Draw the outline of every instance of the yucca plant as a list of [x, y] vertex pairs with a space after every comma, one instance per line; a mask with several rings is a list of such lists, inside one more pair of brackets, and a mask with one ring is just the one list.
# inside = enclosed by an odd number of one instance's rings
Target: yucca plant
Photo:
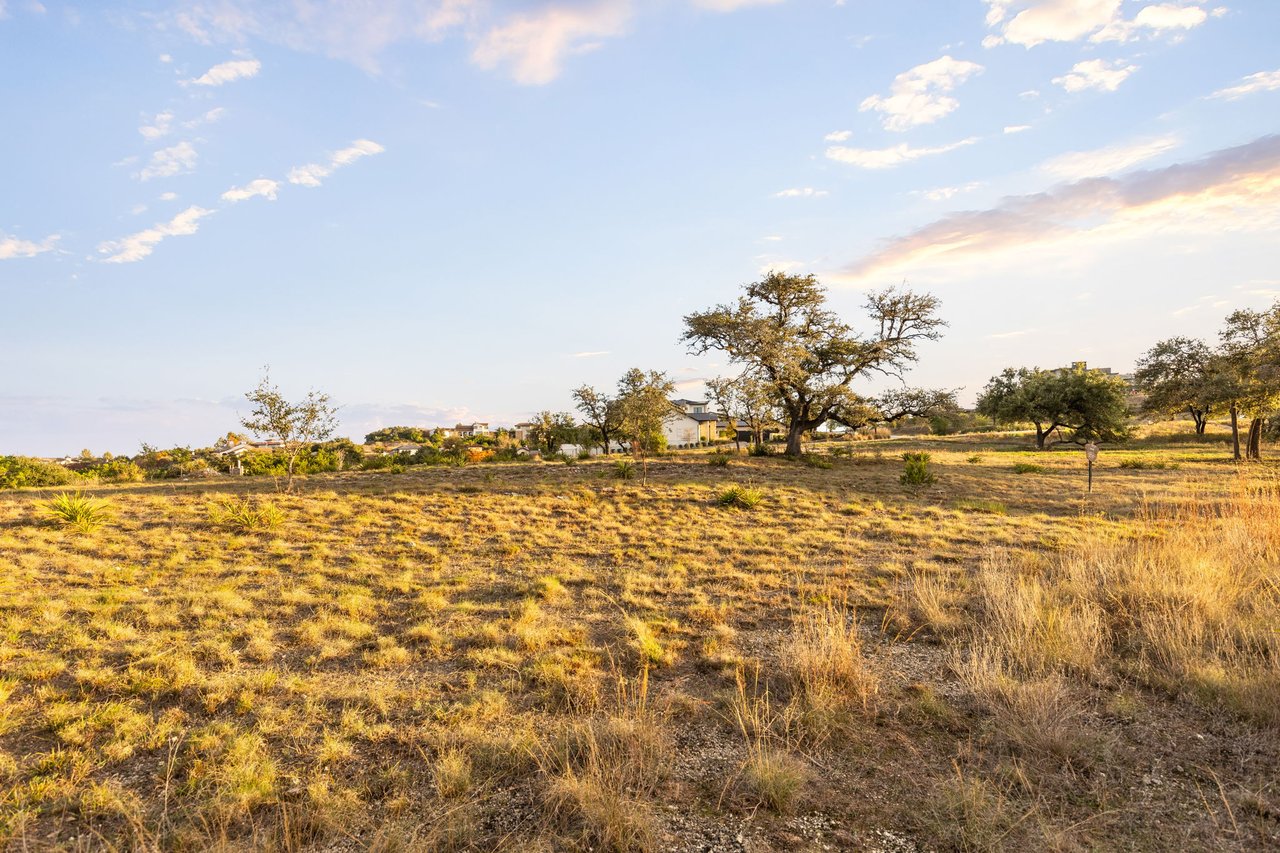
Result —
[[40, 508], [47, 518], [65, 527], [69, 527], [84, 533], [91, 532], [109, 521], [113, 514], [113, 508], [110, 503], [102, 499], [87, 496], [80, 492], [71, 493], [63, 492], [40, 504]]
[[629, 460], [619, 460], [614, 463], [612, 474], [615, 479], [629, 480], [633, 478], [634, 474], [634, 464]]
[[285, 517], [283, 511], [271, 502], [248, 498], [233, 499], [229, 498], [210, 505], [208, 512], [210, 520], [215, 524], [246, 532], [273, 529], [283, 523]]
[[758, 506], [764, 500], [764, 493], [758, 489], [736, 484], [719, 491], [716, 500], [720, 506], [751, 510]]

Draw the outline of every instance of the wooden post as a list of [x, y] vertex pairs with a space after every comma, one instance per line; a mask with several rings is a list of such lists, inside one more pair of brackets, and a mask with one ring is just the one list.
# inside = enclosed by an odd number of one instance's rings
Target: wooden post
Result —
[[1088, 484], [1087, 489], [1090, 494], [1092, 490], [1093, 468], [1094, 464], [1097, 458], [1099, 449], [1096, 443], [1090, 442], [1084, 446], [1087, 460], [1088, 476]]

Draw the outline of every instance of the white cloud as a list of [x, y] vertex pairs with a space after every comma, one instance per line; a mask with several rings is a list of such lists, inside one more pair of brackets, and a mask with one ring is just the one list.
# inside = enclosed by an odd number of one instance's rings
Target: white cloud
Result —
[[1273, 71], [1264, 71], [1251, 74], [1243, 78], [1237, 85], [1218, 90], [1209, 97], [1219, 99], [1236, 100], [1255, 93], [1280, 89], [1280, 69]]
[[323, 179], [332, 173], [335, 169], [353, 163], [358, 159], [385, 151], [383, 146], [373, 141], [362, 139], [354, 142], [348, 147], [335, 152], [331, 155], [328, 164], [309, 164], [291, 169], [286, 179], [292, 184], [311, 187], [320, 186]]
[[52, 250], [61, 236], [56, 234], [47, 236], [44, 240], [37, 242], [26, 240], [0, 232], [0, 260], [8, 260], [20, 258], [29, 258]]
[[1052, 82], [1063, 87], [1066, 91], [1074, 93], [1090, 89], [1113, 92], [1131, 75], [1138, 70], [1138, 66], [1124, 64], [1123, 59], [1110, 62], [1100, 59], [1094, 59], [1076, 63], [1068, 74], [1054, 78]]
[[183, 123], [183, 127], [188, 128], [193, 128], [205, 124], [213, 123], [221, 119], [226, 112], [225, 108], [218, 107], [209, 110], [197, 118]]
[[883, 247], [844, 269], [838, 277], [847, 283], [925, 273], [930, 269], [947, 276], [988, 269], [997, 262], [1019, 260], [1042, 268], [1048, 253], [1077, 258], [1090, 247], [1157, 235], [1164, 244], [1176, 235], [1200, 237], [1230, 232], [1280, 232], [1280, 134], [1261, 138], [1242, 146], [1215, 152], [1200, 160], [1113, 177], [1087, 178], [1040, 193], [1006, 198], [993, 208], [952, 213], [908, 234], [888, 240]]
[[216, 87], [236, 80], [251, 78], [257, 75], [261, 68], [261, 62], [255, 59], [241, 59], [228, 61], [214, 66], [197, 78], [187, 81], [193, 85]]
[[831, 146], [826, 149], [825, 156], [829, 159], [867, 169], [881, 169], [890, 168], [925, 157], [949, 152], [958, 148], [976, 143], [978, 137], [971, 137], [956, 142], [934, 147], [913, 147], [905, 143], [881, 149], [863, 149], [844, 146]]
[[145, 124], [139, 127], [139, 132], [147, 141], [153, 141], [162, 137], [171, 132], [174, 115], [171, 111], [165, 111], [156, 115], [150, 124]]
[[883, 114], [882, 122], [885, 128], [894, 131], [904, 131], [916, 126], [935, 122], [955, 110], [959, 105], [957, 100], [944, 94], [953, 90], [971, 76], [982, 71], [982, 66], [972, 62], [957, 60], [948, 55], [930, 62], [919, 65], [896, 76], [890, 87], [891, 94], [886, 97], [871, 95], [860, 104], [860, 111], [874, 110]]
[[587, 5], [556, 5], [514, 15], [481, 35], [471, 54], [473, 62], [485, 69], [506, 68], [516, 82], [526, 85], [543, 85], [558, 77], [568, 55], [598, 46], [598, 39], [622, 35], [631, 17], [630, 0], [597, 0]]
[[200, 219], [215, 212], [196, 206], [191, 206], [175, 216], [168, 222], [157, 224], [150, 228], [125, 237], [118, 241], [103, 242], [98, 247], [98, 252], [107, 256], [102, 261], [109, 263], [128, 263], [138, 261], [150, 255], [158, 244], [168, 237], [193, 235], [198, 229]]
[[160, 54], [158, 59], [161, 63], [168, 64], [172, 62], [172, 56], [166, 53], [167, 54]]
[[167, 192], [160, 194], [159, 199], [163, 201], [171, 201], [177, 199], [177, 194], [173, 192]]
[[1007, 135], [1020, 133], [1031, 129], [1031, 125], [1018, 125], [1014, 126], [1005, 126], [1003, 129], [1003, 133]]
[[940, 201], [947, 200], [959, 194], [970, 192], [981, 187], [983, 183], [974, 181], [962, 185], [942, 187], [921, 191], [915, 191], [911, 193], [931, 201]]
[[848, 130], [842, 130], [840, 131], [834, 131], [825, 135], [824, 137], [824, 141], [829, 142], [842, 142], [846, 141], [852, 137], [852, 131]]
[[199, 158], [193, 144], [184, 141], [173, 146], [155, 151], [147, 165], [142, 169], [139, 176], [144, 181], [157, 177], [167, 177], [191, 171]]
[[278, 181], [267, 179], [257, 179], [241, 187], [234, 187], [221, 194], [222, 201], [237, 202], [260, 196], [272, 201], [276, 200], [280, 185]]
[[795, 188], [789, 188], [775, 193], [773, 197], [780, 198], [813, 197], [820, 197], [828, 195], [828, 191], [807, 187], [799, 187]]
[[1089, 177], [1114, 174], [1177, 148], [1181, 141], [1176, 135], [1168, 135], [1081, 152], [1070, 152], [1056, 157], [1041, 165], [1041, 169], [1061, 179], [1074, 180]]
[[1210, 15], [1198, 6], [1182, 6], [1165, 3], [1144, 6], [1132, 20], [1116, 20], [1091, 37], [1092, 42], [1116, 41], [1125, 42], [1143, 35], [1157, 37], [1167, 33], [1190, 30], [1204, 23]]
[[[1122, 0], [986, 0], [988, 5], [987, 26], [997, 31], [984, 39], [983, 46], [988, 48], [1007, 42], [1029, 48], [1047, 42], [1067, 42], [1090, 38], [1092, 42], [1127, 41], [1142, 37], [1179, 36], [1206, 21], [1209, 15], [1201, 6], [1183, 3], [1154, 3], [1143, 6], [1131, 20], [1122, 16]], [[1220, 16], [1215, 8], [1212, 15]]]

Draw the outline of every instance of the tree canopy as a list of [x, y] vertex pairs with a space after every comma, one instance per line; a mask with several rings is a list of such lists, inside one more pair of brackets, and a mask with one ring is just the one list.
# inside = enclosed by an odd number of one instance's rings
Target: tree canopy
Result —
[[1128, 437], [1128, 409], [1125, 383], [1118, 376], [1077, 367], [1068, 369], [1044, 370], [1037, 368], [1008, 368], [989, 382], [977, 401], [977, 412], [1004, 423], [1031, 422], [1035, 427], [1037, 449], [1044, 449], [1054, 431], [1070, 430], [1070, 440], [1079, 443], [1094, 441], [1121, 441]]
[[1220, 390], [1215, 384], [1212, 370], [1214, 353], [1210, 346], [1202, 340], [1179, 336], [1159, 341], [1136, 362], [1135, 383], [1147, 396], [1142, 405], [1145, 412], [1166, 415], [1189, 414], [1194, 421], [1196, 434], [1203, 435]]
[[861, 403], [850, 390], [854, 380], [872, 373], [899, 376], [917, 357], [917, 343], [938, 338], [945, 323], [935, 315], [939, 304], [933, 296], [892, 288], [870, 294], [865, 306], [873, 331], [863, 336], [856, 333], [828, 308], [826, 291], [813, 275], [792, 275], [774, 271], [759, 281], [747, 285], [737, 301], [685, 316], [682, 340], [697, 354], [721, 350], [751, 378], [766, 384], [773, 394], [787, 428], [787, 454], [799, 455], [803, 434], [826, 423], [845, 407]]
[[252, 405], [250, 414], [241, 421], [242, 426], [258, 437], [279, 441], [287, 455], [287, 489], [292, 489], [297, 458], [304, 445], [325, 441], [332, 436], [337, 426], [336, 407], [331, 406], [329, 394], [311, 390], [298, 402], [287, 401], [270, 379], [269, 369], [265, 369], [257, 388], [245, 394]]

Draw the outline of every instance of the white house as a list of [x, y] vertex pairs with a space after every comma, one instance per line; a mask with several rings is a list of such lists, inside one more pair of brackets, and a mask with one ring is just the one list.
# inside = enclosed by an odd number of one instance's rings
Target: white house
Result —
[[663, 425], [663, 434], [669, 447], [680, 447], [697, 446], [704, 442], [713, 442], [718, 436], [719, 415], [708, 410], [708, 402], [679, 399], [671, 401], [673, 409]]

